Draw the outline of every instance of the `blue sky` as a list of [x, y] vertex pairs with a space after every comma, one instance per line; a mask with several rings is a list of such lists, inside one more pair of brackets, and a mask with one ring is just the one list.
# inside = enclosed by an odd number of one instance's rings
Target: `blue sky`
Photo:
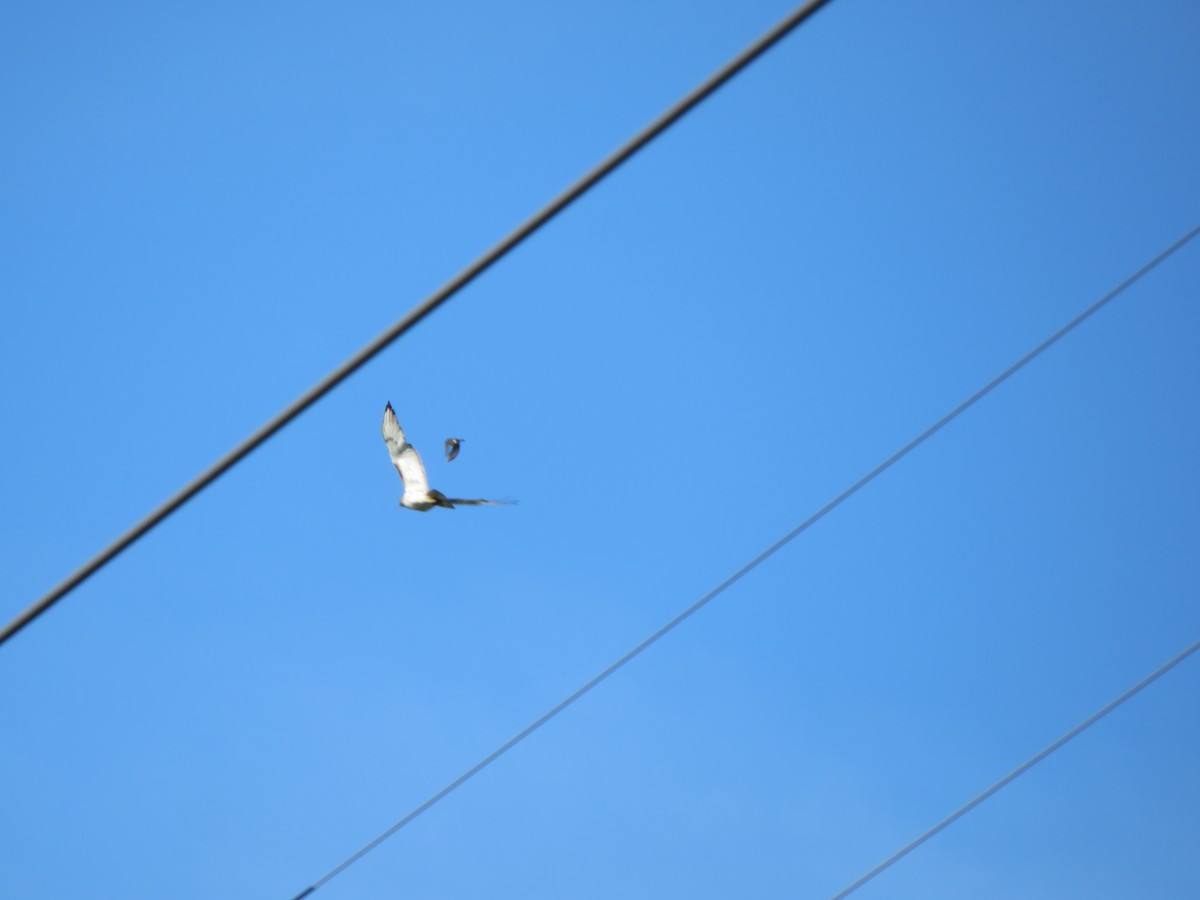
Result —
[[[1199, 11], [1184, 2], [871, 3], [840, 0], [0, 651], [1, 897], [289, 898], [686, 607], [1200, 220]], [[431, 4], [80, 4], [6, 4], [0, 17], [0, 296], [0, 358], [6, 425], [0, 457], [5, 620], [122, 532], [785, 14], [786, 2]], [[968, 413], [505, 758], [318, 892], [317, 898], [830, 896], [1198, 637], [1200, 245], [1187, 248]], [[1200, 665], [1193, 659], [862, 890], [858, 897], [1186, 897], [1200, 879]], [[520, 498], [516, 508], [407, 512], [378, 430], [388, 400], [446, 493]], [[468, 439], [452, 465], [437, 450], [450, 434]]]

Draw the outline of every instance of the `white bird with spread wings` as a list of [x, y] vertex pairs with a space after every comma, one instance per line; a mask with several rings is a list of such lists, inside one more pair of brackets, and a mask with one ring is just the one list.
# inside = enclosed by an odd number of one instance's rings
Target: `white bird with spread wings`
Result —
[[452, 509], [460, 505], [509, 505], [510, 501], [500, 501], [481, 499], [465, 499], [449, 498], [440, 492], [429, 488], [427, 474], [419, 454], [413, 446], [409, 444], [389, 402], [386, 406], [382, 426], [382, 431], [391, 459], [403, 482], [404, 492], [399, 502], [402, 507], [419, 511], [426, 511], [436, 506]]

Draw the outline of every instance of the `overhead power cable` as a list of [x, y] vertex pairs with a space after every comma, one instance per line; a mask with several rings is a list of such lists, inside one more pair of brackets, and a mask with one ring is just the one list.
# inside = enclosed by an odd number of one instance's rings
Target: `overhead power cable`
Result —
[[1197, 641], [1099, 710], [945, 818], [866, 873], [853, 883], [833, 896], [830, 900], [841, 900], [861, 887], [912, 851], [970, 811], [1121, 705], [1200, 649], [1200, 641]]
[[190, 500], [425, 317], [494, 264], [750, 64], [831, 0], [810, 0], [801, 5], [547, 205], [391, 326], [139, 523], [12, 620], [0, 633], [0, 646]]
[[1123, 292], [1194, 238], [1200, 233], [1200, 226], [1196, 226], [961, 403], [777, 541], [566, 698], [355, 852], [295, 896], [293, 900], [306, 898], [444, 798], [585, 695], [825, 516], [944, 427]]

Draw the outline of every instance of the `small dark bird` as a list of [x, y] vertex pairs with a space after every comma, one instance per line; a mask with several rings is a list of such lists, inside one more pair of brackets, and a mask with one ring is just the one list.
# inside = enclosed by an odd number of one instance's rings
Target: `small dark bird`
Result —
[[457, 457], [460, 451], [460, 444], [463, 439], [459, 438], [447, 438], [444, 443], [445, 453], [447, 461], [452, 461]]

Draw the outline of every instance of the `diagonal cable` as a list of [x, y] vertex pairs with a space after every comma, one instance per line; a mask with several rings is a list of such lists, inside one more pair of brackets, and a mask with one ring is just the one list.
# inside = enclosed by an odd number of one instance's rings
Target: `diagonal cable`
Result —
[[780, 539], [558, 704], [402, 818], [296, 895], [292, 900], [303, 900], [448, 795], [574, 703], [770, 557], [964, 412], [973, 405], [1188, 243], [1200, 233], [1200, 226], [1196, 226], [962, 402]]
[[745, 68], [831, 0], [807, 0], [645, 128], [515, 230], [306, 392], [234, 449], [44, 596], [27, 608], [0, 631], [0, 646], [190, 500], [447, 300], [454, 295]]
[[841, 900], [861, 887], [912, 851], [983, 802], [1148, 686], [1200, 649], [1200, 641], [1197, 641], [1069, 731], [905, 846], [833, 896], [830, 900]]

